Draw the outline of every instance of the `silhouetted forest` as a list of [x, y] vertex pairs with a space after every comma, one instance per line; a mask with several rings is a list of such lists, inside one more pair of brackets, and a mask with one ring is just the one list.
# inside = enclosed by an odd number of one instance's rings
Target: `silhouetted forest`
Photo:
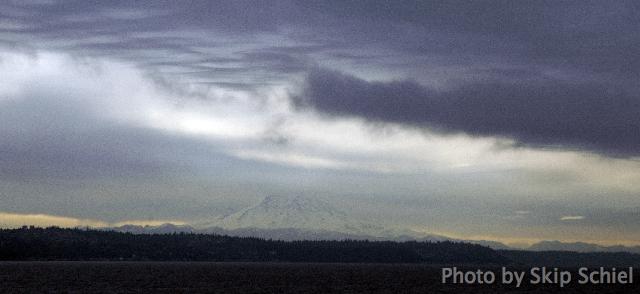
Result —
[[186, 233], [145, 235], [107, 231], [57, 228], [24, 228], [0, 230], [0, 259], [5, 260], [129, 260], [216, 261], [276, 261], [299, 262], [372, 262], [405, 263], [428, 263], [451, 262], [496, 263], [505, 262], [504, 258], [491, 249], [477, 245], [446, 242], [439, 243], [419, 242], [327, 241], [278, 241], [253, 238], [232, 237], [207, 234], [190, 234]]
[[203, 234], [180, 233], [172, 234], [136, 234], [85, 229], [45, 228], [4, 229], [0, 230], [0, 260], [117, 260], [140, 261], [244, 261], [267, 262], [338, 262], [381, 263], [479, 264], [534, 264], [587, 265], [595, 262], [599, 265], [616, 264], [640, 264], [640, 255], [621, 253], [591, 253], [498, 251], [480, 245], [452, 242], [423, 242], [411, 241], [405, 242], [352, 240], [338, 241], [281, 241]]

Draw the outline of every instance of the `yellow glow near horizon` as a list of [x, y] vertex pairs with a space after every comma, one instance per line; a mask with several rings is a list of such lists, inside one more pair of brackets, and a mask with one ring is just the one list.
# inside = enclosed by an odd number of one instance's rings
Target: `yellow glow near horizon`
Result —
[[92, 227], [97, 228], [112, 227], [116, 227], [124, 225], [153, 226], [158, 226], [163, 224], [186, 225], [186, 222], [178, 220], [125, 220], [113, 223], [92, 219], [85, 219], [45, 214], [24, 214], [0, 212], [0, 227], [5, 228], [18, 228], [24, 226], [29, 226], [46, 227], [55, 226], [68, 228], [79, 227]]

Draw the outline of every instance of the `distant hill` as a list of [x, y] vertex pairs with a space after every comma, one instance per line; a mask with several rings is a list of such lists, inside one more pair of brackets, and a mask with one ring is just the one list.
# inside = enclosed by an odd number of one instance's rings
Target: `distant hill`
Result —
[[100, 230], [121, 232], [137, 234], [160, 234], [183, 233], [193, 233], [198, 231], [192, 227], [188, 225], [177, 225], [166, 223], [156, 226], [144, 225], [146, 226], [134, 225], [128, 224], [116, 227], [106, 228], [100, 228]]
[[620, 245], [610, 246], [605, 246], [594, 244], [581, 242], [577, 242], [569, 243], [557, 241], [541, 241], [530, 246], [526, 249], [533, 251], [562, 251], [585, 252], [624, 252], [635, 253], [640, 254], [640, 246], [624, 246]]

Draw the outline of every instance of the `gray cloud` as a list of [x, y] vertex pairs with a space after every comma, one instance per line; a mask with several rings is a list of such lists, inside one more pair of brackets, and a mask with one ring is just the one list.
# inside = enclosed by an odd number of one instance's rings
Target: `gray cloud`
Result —
[[[384, 199], [387, 217], [407, 221], [413, 208], [416, 223], [468, 228], [467, 233], [481, 232], [492, 219], [496, 232], [527, 232], [504, 222], [514, 210], [525, 209], [533, 212], [519, 221], [549, 227], [557, 224], [563, 215], [584, 215], [584, 221], [563, 225], [579, 226], [586, 235], [592, 235], [591, 226], [626, 228], [637, 237], [637, 164], [630, 160], [606, 158], [579, 153], [491, 147], [495, 136], [509, 136], [524, 145], [588, 150], [614, 156], [633, 156], [639, 154], [638, 103], [640, 68], [640, 8], [635, 1], [268, 1], [50, 1], [3, 1], [0, 5], [0, 51], [31, 53], [46, 74], [32, 78], [16, 88], [12, 80], [31, 71], [28, 67], [6, 67], [0, 100], [0, 199], [5, 211], [42, 212], [117, 220], [134, 216], [151, 217], [204, 218], [223, 211], [221, 204], [244, 205], [267, 194], [315, 193], [336, 196], [365, 207], [364, 195]], [[335, 116], [355, 116], [378, 122], [390, 122], [433, 129], [445, 133], [461, 132], [489, 138], [470, 139], [465, 136], [439, 136], [399, 127], [396, 135], [378, 132], [378, 124], [363, 127], [359, 121], [326, 119], [311, 112], [290, 110], [285, 93], [309, 73], [304, 90], [295, 102]], [[90, 74], [85, 67], [114, 60], [151, 78], [125, 83], [120, 71], [88, 81], [82, 78]], [[374, 170], [405, 171], [412, 175], [371, 174], [357, 170], [314, 170], [318, 163], [349, 163]], [[160, 87], [137, 105], [134, 93], [145, 86]], [[46, 52], [72, 57], [72, 62], [51, 65]], [[278, 101], [268, 113], [256, 110], [272, 99]], [[159, 117], [141, 125], [151, 111], [160, 106]], [[126, 118], [103, 117], [115, 107]], [[547, 206], [537, 209], [522, 206], [530, 200]], [[605, 209], [610, 205], [636, 208], [620, 211]], [[568, 202], [562, 208], [550, 200], [562, 198]], [[10, 55], [1, 64], [21, 63]], [[407, 198], [406, 208], [390, 205]], [[537, 220], [529, 220], [541, 211], [551, 211]], [[595, 211], [576, 208], [589, 202]], [[510, 212], [503, 218], [496, 217], [496, 211]]]
[[[638, 78], [640, 59], [635, 53], [640, 47], [640, 26], [639, 7], [635, 1], [600, 2], [596, 1], [546, 1], [524, 2], [501, 1], [405, 1], [391, 5], [388, 1], [278, 1], [267, 3], [260, 1], [145, 1], [141, 2], [61, 1], [46, 5], [0, 4], [0, 16], [12, 25], [0, 28], [6, 35], [0, 38], [0, 43], [11, 46], [51, 47], [68, 51], [120, 57], [140, 62], [163, 62], [179, 60], [180, 65], [217, 68], [221, 66], [205, 62], [214, 58], [235, 58], [234, 68], [244, 69], [243, 75], [253, 73], [256, 66], [266, 65], [260, 78], [268, 80], [270, 76], [276, 79], [303, 71], [305, 56], [319, 63], [335, 62], [363, 67], [393, 68], [417, 79], [424, 79], [424, 72], [435, 65], [458, 69], [454, 79], [486, 77], [487, 71], [544, 69], [563, 75], [570, 75], [572, 80], [589, 78], [631, 84]], [[387, 57], [376, 60], [367, 57], [376, 56], [382, 52]], [[210, 73], [209, 79], [220, 77]]]
[[497, 81], [493, 80], [463, 85], [453, 89], [438, 91], [411, 81], [369, 82], [335, 71], [316, 69], [309, 74], [302, 92], [297, 99], [299, 105], [306, 105], [330, 114], [362, 117], [374, 121], [390, 122], [428, 127], [445, 132], [463, 132], [474, 135], [509, 137], [527, 145], [585, 149], [615, 155], [638, 155], [640, 151], [640, 100], [635, 92], [605, 84], [568, 82], [559, 80]]

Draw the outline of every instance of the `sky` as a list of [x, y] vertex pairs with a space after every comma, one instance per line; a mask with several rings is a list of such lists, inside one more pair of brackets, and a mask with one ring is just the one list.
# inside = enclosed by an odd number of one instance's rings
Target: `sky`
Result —
[[640, 54], [640, 3], [633, 1], [98, 1], [18, 0], [0, 2], [0, 226], [11, 227], [27, 222], [39, 224], [105, 226], [119, 224], [200, 223], [228, 214], [270, 195], [317, 197], [336, 203], [354, 216], [393, 226], [463, 238], [525, 243], [548, 239], [615, 244], [640, 244]]

